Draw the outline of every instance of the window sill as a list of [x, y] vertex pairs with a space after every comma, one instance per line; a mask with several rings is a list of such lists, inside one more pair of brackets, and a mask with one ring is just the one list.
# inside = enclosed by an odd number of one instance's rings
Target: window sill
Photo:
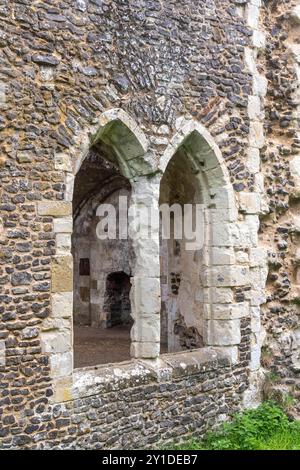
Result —
[[131, 388], [158, 382], [169, 381], [186, 377], [230, 366], [231, 362], [222, 349], [211, 347], [204, 348], [174, 353], [169, 353], [163, 354], [155, 360], [137, 359], [133, 359], [129, 361], [77, 369], [74, 370], [73, 374], [72, 397], [75, 399], [98, 394], [116, 391], [123, 389]]

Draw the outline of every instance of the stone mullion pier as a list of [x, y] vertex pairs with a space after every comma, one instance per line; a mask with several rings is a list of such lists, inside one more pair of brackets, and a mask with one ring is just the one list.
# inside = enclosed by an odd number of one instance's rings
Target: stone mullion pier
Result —
[[[161, 307], [160, 280], [159, 243], [159, 219], [158, 215], [159, 185], [159, 176], [152, 177], [139, 177], [137, 180], [131, 181], [132, 187], [132, 194], [129, 213], [134, 217], [129, 217], [129, 233], [133, 240], [133, 245], [135, 260], [135, 266], [133, 276], [131, 280], [132, 285], [130, 294], [131, 302], [131, 314], [134, 320], [134, 324], [131, 331], [131, 353], [132, 357], [137, 358], [151, 359], [159, 356], [160, 348], [160, 305]], [[150, 213], [156, 214], [156, 220], [152, 219], [151, 223], [148, 222]]]

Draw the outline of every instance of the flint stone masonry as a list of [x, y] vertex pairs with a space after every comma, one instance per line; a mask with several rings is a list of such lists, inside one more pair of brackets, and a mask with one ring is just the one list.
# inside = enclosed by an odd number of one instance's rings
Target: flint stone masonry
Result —
[[[281, 377], [282, 384], [299, 399], [299, 310], [300, 294], [299, 213], [300, 178], [299, 151], [299, 11], [298, 1], [222, 0], [179, 0], [143, 2], [118, 2], [89, 0], [25, 2], [3, 0], [0, 20], [2, 56], [0, 88], [0, 449], [75, 449], [144, 448], [201, 434], [241, 409], [257, 405], [262, 397], [264, 374], [269, 369]], [[79, 286], [78, 273], [76, 234], [82, 234], [81, 247], [84, 257], [84, 238], [95, 217], [96, 204], [114, 197], [121, 189], [129, 192], [132, 207], [151, 207], [157, 210], [160, 199], [202, 203], [205, 207], [204, 247], [191, 253], [173, 240], [167, 247], [161, 243], [159, 224], [151, 229], [152, 240], [135, 240], [129, 250], [93, 247], [88, 251], [96, 261], [93, 279], [83, 275]], [[73, 369], [73, 324], [79, 296], [90, 300], [79, 313], [99, 323], [106, 273], [123, 271], [131, 280], [130, 305], [134, 322], [131, 331], [131, 362]], [[161, 355], [160, 339], [167, 332], [169, 351], [187, 350]], [[90, 177], [77, 189], [80, 172]], [[146, 229], [146, 220], [142, 218], [141, 228]], [[298, 401], [294, 411], [300, 413]], [[137, 233], [135, 221], [131, 228]]]

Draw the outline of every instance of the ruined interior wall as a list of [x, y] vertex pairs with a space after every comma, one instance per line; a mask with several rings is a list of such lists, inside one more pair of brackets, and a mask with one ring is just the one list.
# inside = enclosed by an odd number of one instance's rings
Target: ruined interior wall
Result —
[[[96, 213], [99, 203], [97, 195], [89, 200], [81, 210], [75, 221], [72, 240], [74, 259], [74, 323], [85, 324], [97, 327], [106, 327], [107, 319], [107, 313], [105, 303], [105, 299], [108, 275], [115, 272], [125, 272], [130, 278], [134, 263], [134, 255], [130, 240], [119, 240], [119, 238], [110, 240], [100, 240], [97, 235], [97, 225], [102, 218], [97, 217]], [[130, 197], [130, 192], [125, 189], [121, 189], [114, 192], [100, 203], [112, 205], [115, 209], [118, 223], [119, 219], [119, 197], [127, 198], [127, 207], [129, 207]], [[90, 261], [90, 276], [81, 276], [79, 272], [80, 258], [88, 258]]]
[[273, 372], [273, 387], [281, 389], [283, 397], [289, 393], [299, 398], [300, 346], [300, 302], [299, 253], [300, 231], [300, 182], [299, 178], [300, 168], [299, 152], [300, 148], [299, 117], [300, 107], [300, 71], [299, 67], [300, 59], [299, 51], [300, 43], [300, 2], [291, 0], [284, 2], [273, 0], [263, 3], [261, 23], [266, 35], [266, 46], [258, 58], [258, 64], [268, 81], [268, 90], [264, 102], [265, 111], [264, 124], [266, 138], [265, 145], [261, 152], [262, 169], [265, 179], [265, 190], [269, 208], [261, 219], [260, 234], [261, 243], [268, 248], [269, 271], [266, 289], [266, 304], [262, 307], [263, 323], [267, 336], [264, 343], [262, 357], [262, 365], [268, 370]]
[[[196, 348], [203, 346], [204, 324], [203, 300], [200, 294], [203, 287], [200, 281], [200, 274], [203, 267], [203, 249], [193, 250], [188, 250], [185, 245], [196, 240], [186, 240], [184, 231], [185, 223], [184, 216], [189, 217], [185, 211], [185, 205], [200, 205], [204, 202], [200, 193], [205, 190], [201, 187], [201, 183], [191, 170], [191, 165], [183, 149], [181, 149], [174, 156], [169, 163], [160, 185], [160, 205], [167, 204], [170, 209], [174, 204], [175, 212], [171, 212], [170, 226], [165, 228], [170, 230], [170, 240], [161, 240], [161, 274], [163, 281], [161, 285], [162, 297], [162, 324], [166, 323], [169, 352]], [[203, 232], [203, 239], [205, 230], [204, 225], [204, 216], [198, 229]], [[192, 230], [195, 231], [196, 214], [194, 209]], [[184, 217], [180, 219], [182, 226], [178, 223], [176, 210]], [[162, 226], [161, 230], [164, 235], [164, 227]], [[182, 233], [183, 238], [179, 239]], [[168, 220], [164, 222], [168, 224]]]

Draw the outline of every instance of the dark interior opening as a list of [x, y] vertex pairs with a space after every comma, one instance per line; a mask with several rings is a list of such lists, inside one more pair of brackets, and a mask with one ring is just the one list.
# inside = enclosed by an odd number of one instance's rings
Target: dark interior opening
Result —
[[107, 312], [106, 328], [108, 328], [120, 325], [132, 326], [130, 297], [129, 296], [131, 286], [130, 282], [130, 278], [125, 272], [115, 272], [107, 275], [106, 285], [105, 302], [104, 307]]

